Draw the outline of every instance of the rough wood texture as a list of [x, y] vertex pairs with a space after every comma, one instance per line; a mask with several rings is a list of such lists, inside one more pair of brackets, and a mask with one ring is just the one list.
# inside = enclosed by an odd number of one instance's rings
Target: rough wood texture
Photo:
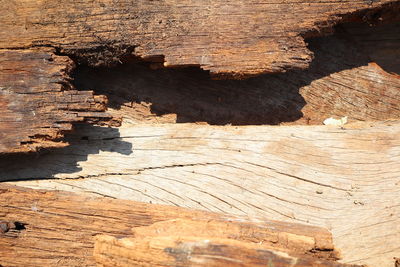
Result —
[[107, 98], [103, 96], [94, 96], [92, 91], [78, 91], [71, 87], [69, 74], [73, 67], [73, 62], [67, 57], [54, 55], [54, 49], [27, 50], [0, 50], [0, 153], [35, 151], [42, 148], [63, 147], [66, 143], [56, 140], [62, 137], [63, 132], [71, 129], [73, 122], [106, 122], [111, 120], [111, 115], [104, 113]]
[[[310, 39], [309, 48], [314, 51], [315, 57], [309, 69], [302, 71], [291, 71], [285, 74], [267, 75], [243, 81], [212, 81], [205, 72], [197, 70], [175, 70], [163, 69], [152, 71], [138, 64], [129, 64], [116, 68], [94, 69], [79, 67], [74, 77], [76, 87], [85, 90], [95, 90], [111, 97], [113, 106], [121, 109], [114, 113], [117, 117], [123, 115], [129, 122], [206, 122], [212, 124], [319, 124], [329, 116], [348, 116], [350, 120], [381, 120], [400, 117], [400, 80], [399, 71], [396, 67], [400, 56], [400, 26], [398, 22], [372, 27], [361, 24], [343, 24], [334, 36]], [[42, 148], [65, 146], [65, 142], [53, 141], [62, 136], [62, 132], [71, 128], [71, 122], [109, 120], [111, 116], [101, 112], [105, 107], [105, 98], [100, 96], [93, 97], [93, 92], [80, 92], [73, 89], [70, 84], [71, 79], [68, 75], [73, 65], [71, 60], [66, 57], [53, 55], [54, 50], [42, 48], [42, 51], [34, 50], [1, 50], [0, 96], [1, 108], [0, 128], [4, 130], [0, 133], [1, 139], [0, 152], [33, 151]], [[382, 68], [373, 63], [369, 63], [371, 59], [379, 63]]]
[[204, 238], [210, 237], [236, 240], [251, 243], [262, 243], [263, 246], [279, 251], [283, 251], [302, 256], [306, 254], [312, 255], [318, 258], [334, 260], [339, 257], [334, 250], [331, 234], [327, 230], [316, 227], [307, 227], [303, 225], [269, 221], [263, 225], [259, 225], [240, 220], [227, 222], [226, 220], [206, 219], [189, 220], [187, 219], [174, 219], [155, 223], [149, 226], [137, 227], [133, 228], [133, 235], [135, 239], [143, 239], [147, 237], [165, 237], [169, 236], [182, 237], [194, 236]]
[[[205, 220], [209, 227], [204, 229], [202, 236], [208, 232], [215, 233], [215, 227], [224, 225], [226, 230], [219, 228], [219, 235], [229, 236], [231, 233], [235, 239], [244, 240], [249, 244], [261, 243], [278, 251], [294, 250], [295, 255], [301, 255], [307, 259], [326, 260], [333, 260], [337, 254], [333, 249], [330, 233], [325, 229], [309, 226], [271, 221], [249, 220], [243, 217], [230, 216], [172, 207], [162, 206], [105, 198], [98, 198], [58, 192], [38, 191], [0, 185], [0, 264], [5, 267], [14, 266], [94, 266], [93, 251], [95, 236], [99, 234], [133, 237], [132, 227], [144, 226], [167, 220], [176, 219]], [[156, 224], [148, 228], [153, 230], [165, 226]], [[138, 235], [146, 230], [140, 228], [134, 232]]]
[[171, 0], [167, 1], [121, 1], [105, 0], [92, 2], [71, 0], [65, 1], [54, 0], [46, 1], [29, 0], [17, 1], [3, 0], [1, 4], [3, 8], [3, 15], [0, 19], [0, 49], [17, 48], [27, 48], [37, 46], [53, 46], [60, 52], [75, 56], [93, 64], [109, 64], [118, 62], [123, 56], [131, 53], [144, 58], [164, 56], [166, 66], [185, 65], [198, 65], [211, 72], [238, 75], [249, 75], [267, 72], [280, 72], [294, 68], [307, 68], [312, 59], [312, 54], [307, 48], [303, 37], [323, 33], [331, 30], [336, 23], [352, 19], [377, 20], [381, 18], [380, 14], [375, 15], [375, 11], [382, 8], [392, 12], [382, 14], [396, 14], [400, 9], [398, 0], [382, 0], [376, 1], [362, 0], [340, 1], [336, 0], [316, 1], [285, 1], [281, 0], [263, 1], [252, 1], [231, 0], [222, 2], [218, 1], [188, 0], [184, 1]]
[[95, 252], [95, 256], [98, 267], [110, 267], [114, 266], [118, 267], [137, 266], [211, 266], [215, 267], [220, 266], [276, 266], [287, 267], [291, 266], [302, 267], [308, 267], [349, 266], [347, 265], [317, 259], [299, 258], [291, 256], [285, 253], [281, 253], [266, 249], [262, 245], [250, 244], [243, 242], [212, 237], [206, 239], [193, 237], [152, 237], [141, 240], [124, 238], [125, 239], [118, 239], [108, 236], [102, 236], [96, 238]]
[[[315, 58], [307, 70], [293, 70], [283, 74], [269, 74], [241, 81], [229, 80], [212, 80], [207, 73], [197, 68], [183, 69], [151, 69], [155, 64], [150, 64], [134, 62], [113, 68], [100, 68], [78, 67], [73, 81], [77, 88], [92, 89], [107, 96], [110, 100], [110, 105], [117, 110], [112, 113], [132, 123], [185, 122], [205, 123], [222, 125], [227, 124], [239, 125], [264, 124], [321, 124], [327, 118], [348, 116], [350, 121], [386, 120], [400, 117], [400, 75], [395, 73], [396, 62], [400, 57], [400, 31], [400, 22], [372, 27], [366, 24], [356, 24], [349, 30], [350, 24], [341, 26], [333, 36], [308, 39], [310, 50], [314, 52]], [[371, 50], [379, 46], [383, 52], [377, 60], [382, 67], [371, 61], [371, 57], [375, 55]], [[374, 42], [355, 41], [353, 37], [366, 39], [370, 35], [374, 37]], [[353, 32], [354, 28], [361, 30], [356, 36]], [[359, 43], [364, 45], [361, 49]]]
[[322, 232], [321, 240], [324, 244], [318, 248], [332, 252], [332, 245], [329, 237], [325, 239], [324, 234], [319, 228], [315, 234], [308, 233], [309, 237], [303, 235], [304, 230], [299, 227], [300, 233], [293, 234], [285, 232], [285, 228], [278, 224], [261, 227], [247, 223], [210, 220], [168, 220], [148, 226], [134, 228], [133, 238], [117, 238], [106, 235], [100, 235], [96, 237], [94, 256], [98, 266], [322, 266], [349, 266], [335, 262], [331, 258], [319, 257], [322, 253], [314, 250], [316, 243], [315, 237], [320, 238], [319, 234]]
[[68, 190], [78, 192], [86, 192], [120, 198], [242, 215], [258, 216], [293, 222], [309, 223], [328, 228], [332, 231], [335, 244], [342, 252], [344, 262], [393, 267], [393, 257], [399, 256], [400, 184], [400, 121], [383, 122], [348, 125], [342, 129], [325, 126], [266, 126], [214, 127], [185, 124], [152, 126], [146, 125], [126, 125], [118, 130], [84, 127], [68, 139], [72, 146], [38, 157], [3, 158], [0, 162], [0, 176], [2, 180], [41, 179], [36, 181], [20, 181], [15, 184], [35, 188]]

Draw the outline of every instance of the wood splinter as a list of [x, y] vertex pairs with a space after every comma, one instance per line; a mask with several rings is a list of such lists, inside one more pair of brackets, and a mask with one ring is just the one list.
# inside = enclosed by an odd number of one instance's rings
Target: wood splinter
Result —
[[110, 114], [105, 113], [107, 101], [105, 96], [95, 96], [92, 91], [78, 91], [70, 84], [71, 79], [69, 75], [74, 67], [73, 61], [69, 57], [54, 55], [54, 49], [28, 49], [24, 50], [0, 50], [0, 153], [23, 152], [30, 152], [45, 148], [64, 147], [67, 143], [57, 140], [62, 137], [64, 132], [72, 129], [72, 123], [83, 122], [111, 125], [118, 125], [119, 121], [113, 119]]

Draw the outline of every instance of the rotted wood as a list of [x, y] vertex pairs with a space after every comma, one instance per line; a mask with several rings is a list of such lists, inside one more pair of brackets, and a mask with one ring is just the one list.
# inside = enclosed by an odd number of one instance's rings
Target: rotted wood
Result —
[[[292, 3], [293, 12], [289, 12], [288, 22], [304, 15], [304, 23], [277, 24], [273, 23], [261, 24], [288, 8], [287, 3], [251, 3], [241, 4], [234, 1], [221, 5], [202, 2], [158, 5], [136, 2], [132, 6], [122, 2], [116, 6], [106, 1], [98, 6], [93, 3], [65, 2], [61, 5], [51, 1], [27, 1], [21, 2], [5, 1], [5, 15], [0, 18], [0, 58], [2, 65], [0, 71], [1, 132], [0, 153], [36, 151], [43, 148], [61, 147], [67, 143], [60, 141], [63, 131], [71, 129], [71, 122], [83, 121], [98, 122], [111, 121], [111, 116], [104, 113], [106, 98], [99, 96], [94, 97], [92, 92], [77, 91], [71, 86], [69, 74], [73, 65], [71, 60], [63, 55], [69, 55], [79, 62], [87, 62], [93, 65], [109, 65], [129, 58], [132, 54], [155, 60], [155, 56], [166, 55], [166, 65], [199, 65], [216, 73], [234, 73], [238, 75], [282, 71], [286, 69], [281, 61], [289, 68], [306, 68], [308, 63], [302, 66], [295, 62], [306, 54], [311, 55], [305, 46], [290, 45], [293, 40], [302, 39], [300, 35], [330, 28], [337, 22], [352, 19], [378, 17], [383, 20], [394, 17], [399, 8], [397, 1], [373, 2], [369, 4], [353, 1], [340, 4], [334, 1], [321, 5], [314, 2], [303, 8], [306, 3]], [[139, 110], [139, 116], [148, 116], [152, 113], [177, 113], [177, 121], [205, 121], [212, 124], [275, 124], [282, 123], [320, 124], [327, 116], [349, 116], [356, 120], [398, 118], [398, 75], [387, 73], [373, 62], [364, 67], [366, 60], [349, 50], [338, 64], [320, 65], [322, 61], [337, 62], [337, 56], [329, 56], [329, 48], [314, 52], [317, 59], [307, 73], [293, 72], [281, 76], [265, 77], [242, 84], [213, 84], [201, 74], [178, 82], [197, 85], [187, 92], [180, 92], [162, 81], [160, 90], [151, 84], [142, 87], [145, 91], [137, 95], [134, 88], [128, 88], [124, 85], [137, 77], [123, 74], [129, 78], [114, 80], [106, 80], [116, 71], [110, 70], [93, 80], [117, 89], [117, 94], [135, 95], [134, 99], [128, 99], [130, 103], [139, 102], [134, 108]], [[372, 58], [379, 63], [397, 51], [394, 47]], [[251, 21], [234, 34], [228, 31], [243, 19]], [[194, 91], [201, 91], [201, 99], [192, 105], [181, 106], [192, 99]], [[140, 101], [148, 98], [158, 101], [150, 111]], [[340, 45], [333, 45], [332, 51], [343, 52]], [[145, 77], [150, 75], [141, 69], [137, 75]], [[214, 23], [223, 16], [225, 20], [223, 25]], [[358, 34], [357, 38], [364, 44], [365, 35]], [[71, 6], [73, 12], [66, 14], [63, 9]], [[216, 56], [212, 64], [202, 62]], [[396, 48], [396, 39], [392, 38], [390, 44]], [[319, 15], [310, 17], [308, 13], [314, 11]], [[234, 20], [224, 15], [228, 10]], [[284, 50], [281, 46], [274, 47], [276, 43], [285, 44]], [[298, 47], [303, 55], [295, 56]], [[243, 91], [249, 92], [251, 97], [244, 96]], [[352, 69], [341, 69], [350, 64]], [[210, 100], [210, 95], [215, 95], [215, 101]], [[394, 25], [392, 33], [399, 32]], [[91, 83], [83, 89], [92, 89]], [[114, 18], [106, 19], [111, 12]], [[323, 20], [330, 20], [324, 27]], [[110, 94], [110, 90], [100, 90]], [[194, 23], [198, 19], [204, 22]], [[160, 20], [154, 21], [156, 15]], [[338, 12], [345, 17], [337, 16]]]
[[[313, 250], [316, 241], [314, 236], [307, 236], [290, 233], [284, 231], [280, 232], [281, 224], [264, 226], [232, 221], [200, 220], [170, 220], [143, 227], [133, 228], [133, 237], [127, 238], [117, 238], [106, 235], [100, 235], [96, 237], [94, 252], [94, 256], [98, 266], [228, 266], [336, 266], [351, 266], [336, 262], [329, 240], [322, 237], [323, 247], [329, 254], [317, 257], [318, 252]], [[316, 230], [324, 235], [322, 230]], [[305, 230], [298, 228], [301, 232]], [[293, 228], [289, 225], [289, 230]], [[325, 259], [327, 255], [331, 257]], [[318, 233], [314, 235], [318, 237]]]
[[17, 50], [0, 50], [0, 153], [37, 151], [38, 149], [60, 147], [64, 147], [66, 143], [59, 140], [65, 131], [71, 130], [73, 122], [88, 122], [102, 124], [114, 122], [110, 114], [105, 113], [107, 100], [105, 96], [95, 96], [92, 91], [76, 91], [71, 84], [69, 74], [72, 70], [74, 65], [71, 59], [65, 56], [54, 55], [55, 50], [47, 47], [40, 50], [31, 49]]
[[305, 70], [292, 70], [285, 73], [264, 75], [244, 80], [212, 80], [208, 73], [197, 68], [180, 68], [176, 69], [158, 68], [156, 64], [134, 61], [112, 68], [93, 68], [86, 66], [78, 66], [74, 82], [78, 88], [85, 89], [90, 88], [107, 96], [113, 109], [109, 111], [117, 116], [123, 116], [125, 121], [132, 123], [162, 123], [191, 122], [218, 125], [290, 124], [321, 125], [324, 120], [330, 117], [338, 118], [347, 116], [349, 122], [393, 119], [400, 118], [400, 25], [400, 21], [372, 27], [365, 23], [349, 23], [338, 27], [333, 35], [308, 39], [308, 47], [314, 54], [314, 59], [309, 68]]
[[[223, 239], [229, 239], [236, 240], [239, 247], [230, 247], [235, 251], [244, 249], [250, 255], [259, 253], [253, 249], [268, 248], [267, 254], [260, 260], [268, 261], [270, 251], [277, 251], [272, 256], [285, 258], [282, 253], [293, 253], [294, 257], [299, 257], [299, 262], [306, 261], [321, 262], [321, 266], [342, 266], [334, 263], [339, 255], [333, 246], [331, 234], [327, 230], [318, 227], [267, 220], [263, 220], [205, 212], [174, 207], [146, 204], [137, 202], [94, 197], [69, 193], [29, 189], [10, 186], [2, 184], [0, 188], [0, 265], [6, 266], [95, 266], [95, 260], [93, 256], [96, 236], [100, 234], [114, 236], [137, 237], [140, 241], [144, 235], [153, 236], [178, 236], [189, 234], [193, 237], [202, 239], [206, 236], [217, 236]], [[109, 245], [105, 244], [98, 248], [99, 253]], [[228, 248], [227, 257], [232, 256]], [[136, 227], [132, 233], [132, 227]]]
[[0, 19], [0, 49], [30, 48], [37, 46], [52, 46], [60, 52], [73, 56], [92, 65], [118, 63], [124, 56], [132, 54], [145, 58], [163, 57], [166, 66], [189, 65], [197, 65], [215, 74], [240, 76], [271, 72], [281, 72], [295, 68], [306, 69], [313, 58], [303, 38], [330, 32], [333, 26], [339, 22], [354, 20], [366, 20], [372, 23], [394, 15], [400, 10], [399, 1], [393, 0], [368, 1], [364, 0], [340, 1], [336, 0], [318, 1], [285, 1], [281, 0], [265, 1], [252, 1], [231, 0], [222, 2], [216, 1], [187, 0], [182, 2], [177, 0], [165, 1], [121, 1], [105, 0], [92, 2], [67, 0], [35, 1], [31, 0], [15, 1], [2, 0], [1, 4], [3, 8], [3, 15]]

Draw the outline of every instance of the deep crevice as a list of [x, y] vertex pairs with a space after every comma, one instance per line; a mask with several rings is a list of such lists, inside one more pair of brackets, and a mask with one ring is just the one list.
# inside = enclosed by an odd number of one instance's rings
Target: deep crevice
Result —
[[15, 227], [15, 230], [18, 231], [26, 230], [25, 224], [26, 225], [27, 225], [26, 223], [22, 223], [22, 222], [15, 221], [14, 223]]
[[[94, 67], [84, 64], [79, 64], [73, 75], [75, 86], [81, 90], [94, 90], [98, 94], [104, 94], [109, 98], [111, 107], [118, 110], [129, 120], [136, 122], [157, 122], [180, 123], [191, 122], [218, 125], [257, 125], [298, 124], [322, 124], [322, 117], [348, 115], [355, 120], [362, 120], [367, 106], [351, 111], [352, 114], [345, 114], [339, 107], [343, 104], [339, 101], [359, 101], [356, 95], [351, 99], [332, 98], [326, 101], [329, 107], [323, 107], [329, 112], [318, 114], [318, 108], [315, 103], [308, 103], [301, 91], [303, 87], [332, 74], [366, 65], [371, 62], [376, 62], [388, 72], [400, 74], [400, 22], [393, 22], [371, 27], [369, 22], [351, 22], [336, 26], [334, 35], [307, 39], [309, 49], [314, 52], [315, 58], [307, 70], [291, 70], [285, 73], [266, 74], [244, 80], [214, 80], [207, 71], [202, 70], [198, 67], [166, 68], [162, 66], [163, 57], [150, 59], [151, 63], [131, 56], [125, 56], [120, 65], [112, 67]], [[327, 92], [314, 92], [321, 98], [336, 93], [328, 88], [323, 88]], [[310, 108], [316, 111], [303, 114], [305, 105], [315, 105]], [[387, 119], [383, 116], [372, 115], [370, 119]], [[381, 39], [390, 34], [391, 40]], [[400, 117], [396, 112], [393, 117]]]

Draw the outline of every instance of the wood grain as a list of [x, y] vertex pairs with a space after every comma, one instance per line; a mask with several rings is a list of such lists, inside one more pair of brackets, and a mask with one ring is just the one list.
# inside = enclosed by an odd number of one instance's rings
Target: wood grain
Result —
[[340, 22], [355, 20], [379, 21], [381, 10], [392, 10], [394, 15], [400, 9], [398, 0], [367, 1], [363, 0], [340, 1], [336, 0], [316, 1], [285, 1], [281, 0], [259, 1], [228, 0], [222, 3], [218, 1], [186, 0], [153, 1], [105, 0], [89, 2], [85, 1], [35, 0], [9, 1], [5, 0], [0, 2], [5, 13], [0, 19], [0, 49], [29, 48], [39, 46], [52, 46], [62, 53], [73, 56], [94, 65], [118, 63], [125, 55], [134, 54], [143, 58], [163, 57], [167, 66], [197, 65], [213, 73], [237, 76], [250, 75], [268, 72], [283, 72], [289, 69], [307, 68], [313, 57], [302, 37], [313, 35], [320, 35], [331, 31], [333, 26]]
[[71, 85], [69, 74], [74, 66], [72, 60], [67, 57], [54, 55], [54, 49], [26, 50], [0, 50], [0, 153], [36, 151], [43, 148], [62, 147], [68, 144], [59, 140], [65, 131], [71, 130], [73, 122], [79, 122], [106, 123], [112, 121], [112, 115], [105, 113], [107, 100], [105, 96], [94, 96], [93, 91], [78, 91]]
[[307, 223], [328, 228], [332, 231], [335, 247], [341, 250], [344, 263], [367, 264], [373, 266], [393, 266], [393, 260], [400, 252], [398, 244], [400, 212], [399, 194], [400, 126], [399, 120], [386, 122], [362, 123], [339, 128], [324, 126], [262, 126], [216, 127], [187, 124], [167, 125], [125, 125], [117, 131], [101, 128], [84, 127], [68, 139], [72, 146], [35, 158], [29, 157], [7, 158], [1, 159], [0, 176], [2, 180], [29, 179], [13, 183], [23, 186], [45, 189], [57, 189], [78, 192], [85, 192], [119, 198], [241, 215], [256, 216], [284, 221]]
[[[331, 234], [326, 230], [321, 228], [296, 224], [284, 223], [268, 220], [259, 220], [236, 216], [224, 215], [180, 208], [140, 203], [131, 201], [115, 200], [103, 197], [99, 198], [62, 192], [51, 192], [12, 187], [2, 184], [0, 188], [0, 248], [0, 265], [6, 266], [94, 266], [93, 248], [96, 236], [102, 234], [116, 236], [135, 237], [131, 227], [141, 227], [134, 231], [137, 236], [145, 231], [144, 226], [149, 226], [148, 231], [156, 229], [160, 230], [167, 225], [175, 225], [177, 231], [175, 235], [180, 236], [179, 225], [191, 221], [204, 228], [198, 238], [207, 234], [217, 233], [215, 227], [218, 226], [218, 236], [229, 236], [233, 239], [241, 240], [249, 246], [259, 243], [264, 243], [263, 248], [269, 247], [271, 251], [284, 252], [293, 252], [296, 257], [304, 257], [305, 260], [334, 262], [338, 253], [333, 250]], [[190, 231], [196, 237], [196, 232], [186, 228], [186, 232]]]

